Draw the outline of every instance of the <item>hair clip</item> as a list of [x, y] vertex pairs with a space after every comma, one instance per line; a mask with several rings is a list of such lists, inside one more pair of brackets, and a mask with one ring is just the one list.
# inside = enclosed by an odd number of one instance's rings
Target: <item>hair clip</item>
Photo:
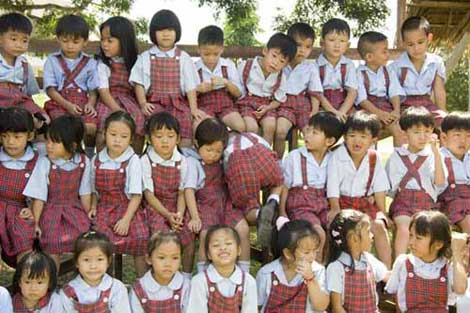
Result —
[[341, 245], [342, 244], [342, 240], [340, 239], [336, 239], [335, 242], [339, 245]]
[[333, 237], [336, 237], [340, 235], [340, 233], [338, 231], [334, 230], [332, 230], [331, 233]]
[[96, 231], [92, 230], [90, 230], [84, 234], [83, 237], [84, 238], [88, 238], [88, 237], [96, 234]]

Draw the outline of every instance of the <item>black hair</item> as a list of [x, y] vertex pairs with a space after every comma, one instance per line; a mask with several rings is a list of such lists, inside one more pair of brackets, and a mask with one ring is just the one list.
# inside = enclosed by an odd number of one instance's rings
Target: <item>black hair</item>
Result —
[[34, 132], [34, 123], [33, 118], [30, 112], [25, 109], [20, 107], [15, 106], [13, 107], [8, 107], [0, 110], [0, 134], [6, 132], [12, 132], [16, 133], [23, 132]]
[[[120, 55], [124, 60], [124, 62], [129, 73], [131, 70], [137, 59], [138, 53], [138, 47], [134, 27], [132, 23], [126, 18], [121, 16], [115, 16], [110, 18], [100, 25], [100, 33], [102, 33], [104, 28], [109, 27], [110, 36], [115, 38], [119, 40]], [[106, 57], [102, 48], [100, 46], [99, 56], [106, 65], [110, 66], [110, 58]]]
[[74, 244], [73, 257], [75, 264], [77, 264], [79, 256], [85, 251], [90, 249], [97, 248], [107, 257], [108, 263], [110, 263], [112, 258], [114, 249], [113, 245], [106, 234], [102, 233], [92, 230], [86, 232], [79, 235]]
[[404, 34], [409, 31], [421, 30], [425, 32], [426, 36], [431, 33], [430, 32], [431, 27], [428, 20], [422, 16], [411, 16], [404, 21], [401, 27], [401, 33], [402, 39], [404, 38]]
[[312, 39], [313, 42], [315, 39], [315, 33], [313, 29], [309, 24], [301, 22], [297, 22], [297, 23], [292, 24], [289, 28], [286, 34], [292, 38], [298, 37], [302, 39]]
[[420, 106], [418, 107], [410, 107], [405, 110], [401, 115], [399, 120], [399, 124], [402, 130], [405, 131], [410, 128], [414, 126], [422, 126], [435, 128], [435, 121], [432, 113], [428, 111], [424, 106]]
[[173, 242], [179, 247], [181, 252], [183, 250], [183, 246], [180, 238], [178, 234], [174, 231], [158, 231], [151, 236], [148, 242], [147, 248], [147, 252], [149, 256], [152, 254], [154, 250], [158, 248], [161, 244], [168, 242]]
[[387, 37], [383, 34], [379, 32], [373, 31], [369, 31], [362, 34], [359, 39], [357, 46], [358, 51], [362, 59], [365, 59], [367, 54], [373, 52], [374, 46], [375, 44], [387, 41]]
[[7, 13], [0, 16], [0, 35], [9, 31], [15, 31], [29, 35], [32, 34], [33, 26], [30, 20], [24, 15], [19, 13], [14, 12], [12, 13]]
[[58, 20], [56, 28], [56, 36], [59, 37], [65, 36], [64, 37], [72, 36], [74, 38], [81, 38], [88, 41], [89, 33], [89, 27], [87, 23], [83, 17], [76, 15], [65, 15]]
[[332, 18], [327, 21], [327, 22], [323, 24], [321, 33], [322, 35], [322, 39], [323, 39], [330, 33], [338, 33], [347, 35], [348, 39], [350, 36], [351, 31], [347, 22], [344, 20], [337, 18]]
[[349, 116], [345, 124], [344, 131], [345, 134], [351, 131], [357, 131], [364, 132], [368, 130], [374, 138], [378, 137], [381, 128], [381, 124], [379, 118], [374, 114], [361, 110], [355, 112]]
[[47, 138], [54, 142], [58, 143], [62, 143], [66, 151], [73, 155], [76, 151], [77, 152], [83, 153], [82, 142], [84, 135], [84, 125], [80, 117], [67, 114], [54, 119], [53, 119], [49, 126], [46, 134]]
[[216, 118], [207, 118], [200, 123], [196, 129], [195, 135], [195, 139], [198, 147], [199, 148], [207, 144], [211, 144], [218, 141], [222, 142], [224, 147], [226, 146], [228, 139], [228, 130], [223, 122]]
[[214, 25], [210, 25], [203, 28], [199, 31], [198, 38], [198, 44], [199, 46], [206, 45], [214, 45], [223, 46], [224, 44], [224, 35], [223, 30], [219, 27]]
[[441, 126], [441, 130], [445, 133], [452, 130], [470, 130], [470, 117], [468, 113], [467, 112], [457, 111], [453, 111], [446, 115], [442, 121]]
[[180, 125], [177, 119], [171, 114], [167, 112], [163, 111], [158, 113], [153, 114], [147, 121], [145, 125], [145, 133], [150, 137], [153, 131], [158, 130], [165, 128], [169, 130], [174, 130], [179, 137], [181, 132]]
[[268, 51], [270, 49], [279, 49], [282, 55], [286, 57], [288, 60], [292, 60], [295, 56], [297, 52], [297, 44], [294, 39], [282, 33], [277, 33], [273, 35], [272, 35], [268, 41], [266, 46], [267, 46]]
[[160, 10], [154, 14], [151, 20], [149, 28], [149, 35], [151, 40], [154, 44], [158, 46], [156, 35], [156, 31], [167, 29], [171, 29], [175, 31], [176, 35], [175, 40], [175, 44], [179, 41], [181, 37], [181, 26], [178, 18], [175, 13], [170, 10]]
[[136, 126], [136, 124], [134, 120], [131, 115], [127, 112], [119, 110], [112, 113], [105, 119], [105, 125], [104, 129], [106, 133], [106, 131], [111, 123], [114, 122], [122, 122], [126, 124], [129, 128], [131, 132], [131, 138], [133, 138], [135, 134]]
[[237, 247], [240, 247], [241, 243], [241, 241], [240, 237], [238, 233], [233, 227], [223, 224], [216, 224], [214, 225], [213, 225], [208, 228], [204, 244], [204, 248], [205, 254], [207, 260], [210, 260], [209, 255], [209, 245], [212, 238], [215, 232], [222, 230], [230, 234], [234, 237]]
[[303, 239], [309, 237], [313, 239], [316, 242], [320, 243], [320, 238], [317, 232], [313, 228], [310, 222], [305, 220], [299, 219], [301, 220], [296, 220], [290, 221], [284, 224], [278, 232], [277, 237], [277, 244], [276, 253], [275, 258], [285, 258], [283, 253], [284, 249], [288, 249], [293, 256], [298, 246], [298, 242]]
[[340, 139], [343, 134], [344, 124], [336, 115], [331, 112], [324, 111], [320, 111], [313, 115], [309, 120], [308, 125], [323, 132], [326, 138], [334, 138], [336, 143]]

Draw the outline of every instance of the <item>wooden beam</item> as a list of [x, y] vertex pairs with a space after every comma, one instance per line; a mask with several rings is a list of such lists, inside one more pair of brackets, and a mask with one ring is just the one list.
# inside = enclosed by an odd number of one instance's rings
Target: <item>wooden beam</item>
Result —
[[446, 65], [446, 74], [448, 78], [457, 65], [460, 59], [470, 44], [470, 32], [466, 32], [459, 42], [458, 43], [454, 48], [452, 53], [447, 59], [445, 63]]
[[469, 2], [447, 1], [421, 1], [419, 2], [414, 2], [408, 3], [409, 8], [410, 7], [423, 8], [433, 8], [452, 9], [470, 9], [470, 4]]
[[406, 8], [407, 8], [406, 4], [406, 0], [397, 0], [397, 24], [394, 44], [395, 42], [395, 47], [401, 47], [402, 40], [400, 31], [402, 23], [403, 23], [406, 17]]

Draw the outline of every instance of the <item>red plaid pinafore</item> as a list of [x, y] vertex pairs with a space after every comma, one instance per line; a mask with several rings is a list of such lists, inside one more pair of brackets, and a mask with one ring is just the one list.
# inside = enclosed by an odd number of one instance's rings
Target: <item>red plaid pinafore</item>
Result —
[[302, 186], [293, 187], [289, 189], [286, 205], [287, 214], [290, 220], [297, 220], [301, 219], [308, 220], [313, 225], [326, 224], [329, 205], [326, 195], [326, 191], [325, 188], [317, 188], [308, 185], [307, 172], [307, 161], [305, 155], [300, 156], [301, 161], [302, 179]]
[[367, 270], [362, 270], [354, 269], [347, 265], [343, 264], [345, 274], [344, 279], [344, 292], [343, 290], [344, 301], [343, 308], [349, 313], [375, 313], [379, 312], [377, 308], [376, 289], [376, 283], [370, 263], [367, 263]]
[[[324, 89], [323, 93], [325, 97], [336, 110], [340, 109], [346, 97], [347, 93], [346, 89], [344, 88], [346, 79], [347, 68], [347, 64], [341, 64], [340, 67], [342, 86], [342, 88], [336, 89]], [[324, 85], [325, 71], [325, 65], [321, 65], [323, 66], [319, 66], [319, 70], [320, 78], [322, 85]]]
[[130, 224], [127, 236], [117, 235], [113, 230], [115, 225], [124, 215], [128, 208], [129, 200], [124, 192], [126, 181], [126, 168], [129, 161], [132, 157], [126, 161], [121, 163], [121, 167], [117, 170], [107, 169], [100, 169], [101, 163], [97, 155], [94, 164], [96, 170], [95, 187], [99, 195], [96, 212], [96, 226], [97, 230], [106, 234], [114, 245], [114, 251], [118, 254], [145, 255], [147, 251], [148, 229], [145, 220], [144, 210], [139, 207], [134, 216]]
[[470, 185], [464, 184], [456, 184], [454, 170], [452, 164], [452, 160], [450, 157], [446, 157], [444, 160], [449, 173], [448, 180], [449, 185], [443, 193], [439, 195], [438, 200], [441, 206], [441, 210], [447, 215], [450, 221], [454, 224], [461, 221], [468, 215], [470, 215]]
[[91, 304], [85, 304], [79, 303], [79, 301], [75, 291], [73, 287], [68, 284], [63, 289], [63, 291], [67, 297], [68, 297], [73, 301], [74, 305], [74, 309], [80, 313], [106, 313], [110, 312], [109, 303], [112, 286], [106, 290], [102, 291], [99, 298], [95, 303]]
[[[129, 75], [125, 63], [115, 62], [111, 61], [110, 66], [111, 74], [109, 78], [109, 90], [112, 96], [119, 105], [127, 112], [131, 115], [136, 123], [136, 134], [143, 136], [144, 134], [144, 128], [145, 118], [137, 102], [133, 87], [128, 83]], [[96, 109], [98, 117], [98, 124], [99, 129], [104, 129], [104, 123], [106, 118], [111, 112], [108, 106], [104, 102], [100, 101], [97, 105]]]
[[415, 272], [412, 264], [408, 258], [405, 263], [407, 271], [406, 286], [406, 304], [408, 313], [444, 313], [448, 312], [448, 307], [447, 303], [448, 295], [447, 269], [448, 265], [446, 265], [441, 268], [439, 277], [435, 279], [425, 279], [418, 276]]
[[[244, 97], [238, 100], [236, 104], [240, 113], [244, 117], [252, 117], [256, 119], [254, 113], [260, 106], [265, 105], [269, 105], [272, 100], [274, 99], [274, 95], [279, 88], [281, 83], [282, 75], [282, 71], [280, 71], [278, 75], [277, 80], [272, 89], [272, 97], [262, 97], [251, 94], [248, 89], [247, 84], [248, 79], [252, 68], [253, 63], [253, 59], [248, 59], [245, 64], [242, 75], [244, 87], [247, 93]], [[276, 117], [276, 110], [269, 110], [261, 119], [268, 117]]]
[[[63, 56], [61, 55], [56, 55], [57, 59], [65, 75], [64, 83], [62, 88], [59, 92], [63, 98], [79, 106], [83, 110], [88, 100], [87, 91], [81, 89], [75, 81], [75, 79], [80, 73], [90, 60], [90, 57], [84, 55], [73, 71], [69, 69]], [[50, 100], [45, 103], [45, 110], [53, 120], [54, 119], [63, 115], [68, 114], [68, 111], [61, 105], [52, 100]], [[97, 124], [97, 118], [87, 115], [83, 111], [81, 118], [84, 123]], [[72, 87], [68, 86], [72, 85]]]
[[344, 209], [351, 208], [362, 212], [366, 214], [373, 220], [375, 220], [378, 210], [375, 201], [370, 201], [369, 198], [368, 193], [372, 184], [373, 179], [375, 171], [376, 164], [377, 158], [376, 151], [372, 150], [368, 150], [369, 166], [369, 174], [364, 196], [360, 197], [355, 197], [340, 195], [339, 202], [341, 208]]
[[[205, 93], [199, 94], [198, 99], [198, 108], [203, 111], [209, 115], [222, 119], [229, 114], [235, 111], [234, 108], [233, 98], [231, 97], [226, 88], [222, 88]], [[221, 66], [222, 75], [225, 79], [229, 79], [228, 78], [227, 66]], [[201, 83], [204, 82], [203, 79], [202, 69], [199, 69], [198, 72]]]
[[[228, 186], [230, 196], [235, 207], [243, 212], [243, 214], [247, 214], [251, 210], [260, 206], [259, 197], [259, 193], [262, 188], [272, 188], [283, 184], [283, 176], [282, 171], [278, 162], [276, 153], [257, 141], [255, 137], [248, 133], [243, 133], [238, 135], [234, 138], [233, 151], [229, 157], [226, 174], [226, 179]], [[244, 137], [251, 141], [253, 145], [245, 149], [241, 149], [241, 138]]]
[[307, 291], [307, 286], [303, 282], [297, 286], [289, 286], [282, 284], [274, 273], [273, 271], [271, 274], [272, 281], [270, 293], [267, 301], [264, 313], [304, 313], [306, 309], [307, 299], [308, 296]]
[[245, 273], [246, 272], [242, 271], [242, 280], [241, 284], [236, 286], [235, 294], [231, 297], [226, 297], [221, 294], [217, 287], [217, 284], [210, 281], [206, 270], [205, 269], [206, 284], [207, 283], [209, 292], [208, 297], [208, 313], [237, 313], [241, 312], [243, 299], [243, 293], [245, 278]]
[[181, 130], [181, 137], [187, 139], [192, 139], [192, 118], [190, 108], [186, 98], [182, 95], [180, 87], [180, 60], [181, 50], [175, 48], [175, 57], [158, 57], [154, 55], [150, 55], [150, 63], [151, 83], [148, 95], [148, 101], [155, 106], [154, 113], [158, 113], [164, 111], [171, 113], [179, 122]]
[[[427, 158], [427, 156], [418, 156], [413, 164], [407, 155], [403, 156], [399, 154], [402, 161], [407, 168], [407, 172], [401, 181], [395, 196], [390, 206], [390, 215], [393, 217], [402, 215], [411, 216], [416, 213], [423, 210], [430, 210], [436, 208], [436, 204], [428, 193], [422, 188], [421, 178], [418, 171]], [[412, 178], [416, 179], [420, 188], [420, 190], [406, 189], [406, 185]]]
[[15, 170], [6, 168], [0, 161], [0, 175], [1, 179], [0, 188], [0, 231], [1, 245], [5, 254], [14, 258], [17, 254], [27, 251], [31, 249], [34, 236], [34, 219], [26, 220], [19, 217], [20, 211], [27, 206], [26, 197], [22, 194], [36, 163], [39, 155], [35, 153], [32, 159], [27, 162], [23, 170]]
[[389, 101], [388, 98], [390, 82], [390, 79], [388, 71], [386, 67], [384, 66], [383, 68], [386, 87], [386, 96], [384, 97], [380, 97], [373, 95], [370, 94], [370, 81], [369, 76], [366, 70], [361, 71], [361, 72], [363, 76], [364, 84], [366, 91], [367, 95], [367, 99], [376, 107], [382, 111], [391, 112], [393, 111], [393, 107]]
[[182, 286], [180, 289], [173, 291], [173, 297], [165, 300], [153, 300], [149, 299], [147, 294], [138, 280], [133, 286], [133, 289], [143, 308], [146, 313], [181, 313], [181, 300]]
[[12, 302], [13, 308], [13, 312], [18, 313], [30, 313], [35, 312], [39, 310], [41, 310], [47, 307], [49, 303], [51, 295], [48, 293], [43, 297], [40, 299], [35, 308], [35, 309], [31, 310], [25, 307], [25, 306], [22, 299], [23, 298], [21, 294], [20, 293], [16, 293], [13, 297]]

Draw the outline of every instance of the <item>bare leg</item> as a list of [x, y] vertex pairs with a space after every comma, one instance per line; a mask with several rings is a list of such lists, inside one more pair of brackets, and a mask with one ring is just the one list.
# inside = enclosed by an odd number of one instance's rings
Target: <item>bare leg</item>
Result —
[[283, 117], [279, 117], [277, 120], [275, 135], [274, 150], [275, 150], [277, 154], [279, 159], [282, 159], [284, 154], [285, 148], [285, 143], [287, 136], [288, 132], [291, 128], [292, 127], [292, 123], [287, 119]]
[[276, 118], [272, 117], [266, 117], [262, 119], [261, 119], [260, 123], [263, 131], [263, 137], [269, 142], [267, 143], [273, 144], [275, 131], [276, 129]]
[[183, 248], [183, 255], [182, 264], [183, 272], [188, 273], [192, 273], [193, 268], [195, 249], [195, 245], [193, 240], [192, 242], [187, 245]]
[[238, 112], [233, 112], [229, 114], [228, 114], [222, 118], [223, 123], [231, 129], [240, 132], [244, 132], [246, 129], [245, 122], [244, 120]]
[[394, 245], [395, 258], [402, 254], [405, 254], [407, 251], [409, 239], [409, 226], [411, 221], [411, 217], [407, 216], [398, 216], [393, 219], [396, 225], [396, 233]]
[[374, 235], [374, 239], [377, 255], [378, 253], [379, 258], [387, 267], [390, 271], [392, 264], [392, 254], [390, 242], [385, 224], [382, 220], [376, 220], [372, 222], [371, 231]]
[[148, 265], [145, 260], [145, 256], [134, 256], [134, 263], [137, 277], [139, 278], [143, 276], [146, 272], [148, 268]]

